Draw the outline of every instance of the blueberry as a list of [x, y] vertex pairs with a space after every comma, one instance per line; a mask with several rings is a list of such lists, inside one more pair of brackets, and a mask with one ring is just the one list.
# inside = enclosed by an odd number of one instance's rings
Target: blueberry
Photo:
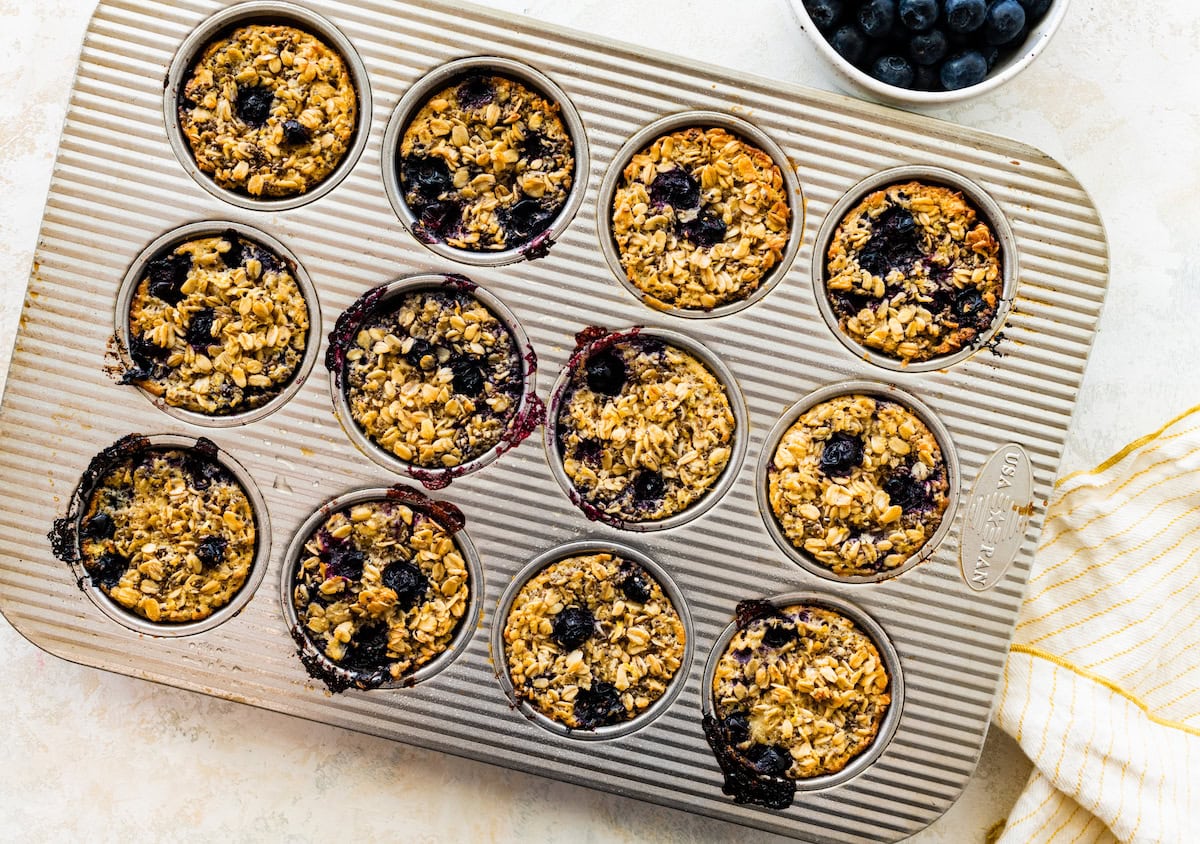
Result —
[[831, 45], [841, 56], [851, 63], [857, 65], [865, 56], [867, 48], [867, 41], [862, 32], [855, 25], [844, 25], [835, 32], [830, 40]]
[[289, 119], [283, 123], [283, 132], [285, 141], [289, 144], [297, 145], [311, 143], [311, 134], [310, 130], [298, 121], [293, 119]]
[[553, 155], [554, 148], [543, 135], [527, 129], [527, 134], [520, 147], [522, 157], [530, 161], [547, 158]]
[[429, 581], [420, 568], [411, 562], [403, 561], [392, 562], [381, 572], [381, 582], [387, 588], [395, 592], [397, 596], [397, 605], [406, 610], [416, 605], [427, 593], [429, 586]]
[[212, 308], [205, 308], [192, 315], [186, 331], [185, 339], [194, 349], [203, 353], [213, 341], [213, 332], [215, 312]]
[[192, 268], [192, 257], [185, 252], [149, 261], [148, 268], [150, 294], [173, 306], [183, 300], [184, 294], [181, 289]]
[[478, 364], [466, 358], [456, 358], [449, 363], [449, 367], [453, 375], [452, 385], [455, 392], [472, 398], [479, 395], [484, 391], [485, 381], [483, 373]]
[[115, 533], [115, 525], [111, 517], [106, 513], [98, 512], [81, 525], [81, 536], [86, 539], [103, 540], [112, 538]]
[[423, 208], [418, 219], [417, 228], [418, 237], [436, 242], [445, 240], [451, 237], [459, 230], [463, 209], [461, 204], [452, 200], [445, 200], [431, 203]]
[[191, 476], [193, 488], [198, 491], [205, 491], [216, 481], [220, 480], [223, 474], [221, 467], [213, 461], [199, 454], [190, 453], [185, 457], [183, 468], [186, 473]]
[[1041, 18], [1048, 10], [1053, 0], [1018, 0], [1025, 12], [1027, 22], [1031, 23]]
[[984, 327], [982, 323], [987, 308], [987, 304], [979, 290], [972, 287], [964, 290], [956, 297], [954, 304], [954, 310], [960, 322], [964, 325], [969, 327], [980, 328]]
[[596, 624], [593, 614], [586, 608], [575, 606], [568, 606], [559, 612], [553, 619], [552, 639], [566, 651], [573, 651], [580, 647], [594, 635]]
[[535, 200], [526, 198], [518, 202], [507, 211], [507, 227], [510, 234], [509, 245], [527, 241], [546, 230], [553, 216], [551, 212], [544, 208]]
[[745, 753], [758, 773], [771, 776], [783, 776], [792, 766], [794, 761], [789, 750], [784, 747], [776, 745], [754, 745]]
[[649, 601], [652, 595], [650, 584], [640, 568], [630, 563], [622, 564], [620, 587], [626, 598], [637, 603], [645, 603]]
[[983, 82], [988, 70], [986, 58], [977, 50], [969, 50], [957, 54], [946, 60], [943, 64], [940, 71], [940, 79], [944, 88], [948, 90], [956, 90], [969, 87]]
[[666, 491], [666, 484], [661, 474], [649, 470], [641, 469], [633, 483], [633, 494], [637, 503], [651, 505], [658, 503], [664, 498]]
[[490, 103], [494, 99], [495, 91], [491, 83], [487, 78], [480, 76], [471, 76], [462, 82], [458, 87], [456, 92], [460, 105], [464, 108], [470, 110], [478, 109]]
[[409, 350], [403, 357], [415, 368], [432, 370], [437, 368], [436, 348], [428, 341], [420, 337], [414, 338]]
[[658, 173], [649, 187], [649, 196], [655, 206], [668, 205], [678, 211], [700, 207], [700, 186], [687, 171], [677, 167], [666, 171]]
[[830, 29], [840, 18], [842, 11], [842, 0], [804, 0], [804, 7], [816, 26], [823, 31]]
[[327, 578], [340, 577], [350, 580], [359, 580], [362, 576], [365, 559], [364, 553], [352, 546], [338, 546], [329, 551], [327, 565]]
[[731, 744], [739, 744], [750, 739], [750, 726], [748, 717], [746, 713], [742, 711], [738, 711], [730, 714], [724, 719], [724, 725], [730, 740]]
[[599, 681], [593, 681], [591, 689], [579, 689], [574, 702], [574, 714], [579, 727], [583, 729], [592, 729], [614, 723], [623, 718], [625, 711], [620, 699], [620, 695], [612, 684]]
[[1001, 51], [999, 47], [994, 45], [986, 48], [983, 52], [985, 58], [987, 69], [989, 73], [994, 68], [1000, 57]]
[[115, 552], [104, 552], [89, 571], [93, 585], [110, 589], [117, 587], [122, 576], [129, 567], [130, 563], [129, 559]]
[[594, 355], [589, 358], [585, 368], [587, 386], [594, 392], [604, 395], [614, 396], [619, 395], [626, 381], [626, 370], [624, 362], [616, 352], [610, 349]]
[[224, 558], [229, 541], [225, 537], [211, 536], [205, 538], [199, 542], [195, 553], [201, 564], [206, 568], [212, 568], [219, 564]]
[[885, 38], [892, 29], [896, 18], [896, 0], [867, 0], [860, 8], [858, 14], [858, 22], [864, 32], [874, 38]]
[[429, 201], [436, 200], [445, 192], [453, 188], [452, 176], [447, 163], [444, 159], [434, 156], [412, 156], [402, 160], [400, 176], [404, 189], [415, 193], [419, 199]]
[[781, 648], [790, 643], [796, 640], [797, 636], [794, 626], [777, 623], [769, 623], [766, 627], [762, 640], [765, 645], [772, 648]]
[[937, 19], [939, 12], [937, 0], [899, 0], [898, 10], [900, 22], [908, 29], [915, 32], [924, 32], [933, 26]]
[[367, 671], [383, 667], [390, 661], [387, 654], [388, 646], [388, 629], [386, 624], [372, 624], [361, 627], [354, 633], [341, 662], [345, 667], [360, 671]]
[[915, 76], [912, 64], [902, 56], [894, 55], [885, 55], [875, 60], [870, 69], [870, 75], [887, 85], [903, 88], [911, 88]]
[[913, 478], [907, 472], [891, 476], [883, 483], [883, 491], [888, 494], [891, 504], [900, 506], [903, 511], [908, 511], [919, 509], [928, 504], [928, 495], [923, 484]]
[[268, 88], [261, 86], [241, 88], [236, 95], [235, 109], [239, 118], [247, 124], [253, 127], [259, 127], [265, 124], [270, 114], [274, 99], [274, 93]]
[[166, 359], [167, 351], [156, 344], [139, 336], [133, 336], [130, 341], [129, 348], [130, 356], [139, 372], [130, 375], [134, 379], [149, 377], [154, 368], [156, 362], [160, 362]]
[[898, 206], [888, 206], [872, 223], [872, 235], [859, 254], [858, 261], [860, 267], [883, 280], [894, 268], [907, 272], [914, 262], [923, 256], [919, 241], [918, 229], [912, 213]]
[[235, 230], [230, 229], [222, 233], [222, 239], [229, 243], [230, 247], [229, 250], [222, 254], [222, 260], [228, 268], [234, 268], [242, 265], [244, 258], [244, 249], [242, 241]]
[[938, 72], [935, 67], [918, 65], [915, 69], [914, 86], [914, 90], [925, 91], [938, 91], [942, 89]]
[[840, 432], [832, 434], [825, 444], [820, 460], [821, 470], [830, 477], [843, 477], [848, 476], [853, 468], [861, 465], [864, 453], [862, 442], [859, 437]]
[[933, 29], [928, 32], [914, 35], [909, 42], [909, 55], [915, 64], [921, 66], [932, 66], [942, 60], [948, 51], [948, 41], [944, 32], [938, 29]]
[[948, 27], [953, 31], [959, 33], [974, 32], [982, 26], [987, 16], [987, 5], [986, 0], [946, 0], [945, 7], [945, 16]]
[[576, 453], [579, 459], [585, 463], [592, 466], [596, 466], [601, 463], [602, 455], [602, 446], [597, 440], [589, 439], [582, 439], [576, 447]]
[[726, 234], [726, 226], [723, 220], [715, 215], [702, 211], [692, 220], [680, 226], [680, 232], [685, 239], [700, 248], [710, 248], [722, 242]]
[[1025, 10], [1017, 0], [1001, 0], [988, 9], [984, 35], [988, 44], [997, 45], [1007, 44], [1015, 40], [1020, 34], [1025, 24]]

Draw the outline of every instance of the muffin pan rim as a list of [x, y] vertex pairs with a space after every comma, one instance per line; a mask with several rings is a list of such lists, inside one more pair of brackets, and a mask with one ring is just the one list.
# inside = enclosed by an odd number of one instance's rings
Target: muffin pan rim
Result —
[[[395, 492], [396, 487], [371, 486], [354, 489], [330, 498], [310, 514], [294, 533], [283, 555], [280, 570], [280, 598], [283, 618], [295, 642], [297, 656], [302, 653], [315, 660], [334, 677], [352, 681], [362, 673], [345, 668], [329, 660], [303, 631], [293, 600], [296, 573], [307, 539], [332, 515], [356, 504], [397, 500], [388, 495]], [[452, 666], [468, 647], [482, 621], [486, 583], [483, 567], [477, 549], [464, 527], [449, 534], [464, 559], [470, 580], [470, 593], [467, 607], [446, 650], [415, 670], [371, 689], [385, 690], [408, 689], [434, 677]], [[449, 532], [449, 528], [432, 515], [426, 515]], [[414, 509], [419, 509], [420, 505], [399, 501]]]
[[[684, 595], [669, 571], [647, 554], [618, 540], [604, 540], [594, 536], [590, 538], [579, 538], [544, 550], [536, 555], [517, 572], [506, 586], [500, 598], [492, 621], [488, 645], [496, 667], [496, 679], [505, 696], [522, 716], [557, 737], [568, 741], [599, 742], [619, 739], [640, 731], [657, 720], [674, 705], [686, 685], [695, 660], [695, 633], [691, 613]], [[666, 691], [643, 712], [626, 721], [592, 729], [570, 728], [541, 713], [527, 701], [518, 698], [509, 672], [504, 634], [513, 603], [520, 592], [531, 579], [554, 563], [573, 557], [608, 552], [619, 558], [635, 562], [649, 572], [659, 584], [679, 617], [685, 632], [684, 652], [680, 667], [673, 676]]]
[[[370, 140], [373, 122], [373, 93], [365, 63], [352, 41], [330, 20], [306, 7], [278, 0], [240, 0], [234, 4], [212, 14], [192, 29], [173, 54], [164, 83], [163, 116], [168, 142], [180, 165], [197, 184], [216, 198], [237, 208], [250, 211], [286, 211], [304, 206], [330, 193], [346, 179], [358, 164]], [[186, 75], [203, 50], [217, 38], [241, 24], [256, 20], [285, 22], [319, 39], [323, 44], [336, 52], [344, 63], [356, 95], [355, 131], [342, 159], [325, 178], [308, 190], [293, 196], [276, 198], [257, 198], [219, 185], [211, 176], [200, 169], [180, 125], [178, 106]]]
[[[883, 625], [851, 600], [822, 591], [805, 590], [790, 592], [761, 599], [779, 609], [798, 604], [810, 605], [833, 611], [851, 620], [872, 642], [878, 650], [888, 672], [891, 701], [874, 738], [868, 747], [850, 759], [839, 772], [792, 780], [798, 792], [821, 791], [849, 782], [871, 767], [883, 754], [894, 737], [903, 714], [905, 699], [905, 686], [903, 664], [899, 653]], [[705, 661], [701, 684], [701, 707], [704, 716], [714, 716], [715, 710], [712, 689], [717, 664], [740, 627], [735, 620], [724, 628], [715, 641]]]
[[[99, 474], [87, 485], [88, 478], [81, 476], [71, 496], [71, 509], [67, 514], [73, 538], [74, 559], [67, 563], [80, 588], [105, 616], [139, 635], [168, 639], [189, 637], [212, 631], [241, 613], [252, 600], [266, 575], [272, 552], [272, 541], [269, 512], [266, 503], [253, 477], [245, 467], [225, 449], [214, 443], [219, 464], [238, 482], [249, 503], [255, 520], [255, 548], [247, 578], [227, 604], [219, 608], [206, 618], [189, 622], [153, 622], [121, 606], [92, 581], [83, 564], [79, 549], [80, 525], [90, 498], [103, 474]], [[147, 443], [129, 455], [151, 451], [198, 451], [198, 442], [202, 437], [165, 433], [142, 435]], [[116, 461], [110, 461], [106, 468], [110, 470]]]
[[180, 421], [213, 429], [237, 427], [261, 420], [283, 407], [302, 389], [316, 362], [322, 336], [321, 308], [318, 294], [310, 276], [294, 253], [278, 240], [255, 226], [236, 221], [215, 219], [190, 223], [164, 233], [147, 245], [132, 262], [120, 284], [115, 303], [117, 350], [121, 363], [127, 370], [135, 366], [130, 355], [130, 311], [134, 295], [149, 262], [173, 248], [191, 240], [220, 235], [230, 230], [270, 250], [287, 263], [305, 302], [309, 322], [304, 353], [293, 374], [276, 396], [258, 407], [230, 414], [207, 414], [168, 404], [164, 399], [154, 396], [139, 384], [130, 384], [159, 410]]

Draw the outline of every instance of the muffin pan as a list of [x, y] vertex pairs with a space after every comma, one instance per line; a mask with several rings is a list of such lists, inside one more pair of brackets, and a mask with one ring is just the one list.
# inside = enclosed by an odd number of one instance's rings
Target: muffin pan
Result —
[[[1058, 162], [1022, 144], [822, 92], [752, 77], [460, 4], [333, 0], [229, 5], [219, 0], [103, 0], [88, 30], [0, 415], [0, 606], [13, 625], [37, 645], [63, 658], [814, 841], [894, 841], [932, 823], [962, 791], [978, 758], [1105, 292], [1108, 258], [1102, 224], [1086, 193]], [[415, 275], [464, 275], [511, 310], [546, 372], [560, 373], [575, 350], [575, 335], [590, 327], [672, 330], [703, 346], [727, 367], [746, 406], [745, 456], [708, 510], [686, 523], [645, 534], [587, 520], [560, 487], [535, 436], [435, 494], [461, 509], [481, 568], [480, 614], [440, 671], [412, 686], [328, 694], [300, 663], [282, 599], [291, 545], [321, 505], [349, 491], [394, 485], [398, 474], [368, 458], [339, 425], [328, 379], [297, 377], [296, 392], [269, 414], [217, 429], [151, 409], [138, 391], [119, 386], [121, 348], [114, 330], [122, 279], [148, 243], [209, 220], [231, 220], [284, 243], [311, 278], [317, 301], [310, 321], [328, 331], [351, 304], [373, 288]], [[722, 774], [703, 737], [704, 666], [741, 600], [799, 592], [857, 608], [884, 632], [904, 690], [890, 741], [883, 733], [851, 773], [775, 810], [737, 803], [722, 793]], [[477, 265], [429, 249], [409, 233], [389, 199], [383, 153], [390, 118], [414, 86], [457, 59], [486, 55], [517, 63], [550, 79], [579, 116], [576, 182], [571, 201], [533, 260]], [[742, 309], [699, 321], [649, 308], [620, 284], [607, 258], [601, 191], [622, 146], [658, 120], [688, 111], [734, 115], [756, 128], [785, 155], [796, 230], [795, 258]], [[117, 618], [52, 553], [47, 537], [95, 454], [133, 432], [212, 437], [260, 491], [260, 554], [240, 608], [184, 637]], [[797, 564], [773, 540], [759, 508], [757, 475], [770, 430], [805, 395], [858, 381], [908, 394], [945, 430], [957, 470], [944, 532], [918, 563], [881, 582], [839, 583]], [[490, 648], [504, 592], [532, 559], [580, 540], [624, 545], [656, 562], [677, 587], [694, 655], [676, 675], [677, 696], [633, 732], [585, 741], [551, 733], [511, 705]], [[1008, 230], [1005, 314], [985, 346], [934, 367], [886, 367], [848, 347], [822, 316], [820, 287], [811, 270], [834, 207], [863, 195], [863, 182], [900, 166], [936, 182], [948, 171], [978, 187], [977, 206]], [[362, 125], [339, 172], [286, 206], [211, 189], [177, 152], [172, 86], [177, 49], [189, 53], [213, 14], [223, 20], [326, 20], [345, 42], [321, 31], [357, 69]], [[312, 350], [323, 356], [329, 340], [314, 332]], [[543, 376], [536, 395], [548, 401], [551, 380]], [[1029, 478], [1033, 495], [1013, 497]]]

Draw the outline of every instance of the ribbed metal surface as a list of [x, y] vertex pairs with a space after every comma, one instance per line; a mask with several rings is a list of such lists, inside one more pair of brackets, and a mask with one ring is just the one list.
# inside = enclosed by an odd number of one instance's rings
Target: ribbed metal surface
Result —
[[[309, 206], [271, 214], [231, 208], [194, 183], [171, 154], [162, 121], [162, 84], [173, 49], [201, 19], [227, 4], [205, 0], [104, 0], [91, 24], [65, 130], [0, 419], [0, 600], [10, 622], [42, 648], [75, 661], [817, 841], [897, 840], [933, 821], [960, 793], [978, 757], [1005, 654], [1104, 294], [1108, 261], [1102, 226], [1085, 192], [1055, 161], [1021, 144], [840, 97], [724, 71], [469, 7], [385, 0], [307, 2], [350, 36], [366, 63], [375, 96], [371, 136], [361, 161], [342, 185]], [[383, 193], [379, 149], [388, 114], [417, 77], [448, 59], [482, 53], [512, 57], [547, 73], [570, 95], [589, 130], [592, 159], [583, 208], [546, 260], [465, 271], [504, 300], [523, 322], [540, 357], [543, 398], [583, 326], [652, 324], [691, 334], [725, 359], [741, 385], [751, 416], [748, 457], [730, 494], [707, 514], [679, 529], [633, 536], [585, 521], [553, 482], [537, 436], [480, 473], [458, 480], [442, 496], [462, 506], [487, 574], [483, 627], [454, 666], [418, 688], [330, 696], [305, 676], [284, 625], [277, 589], [281, 556], [298, 525], [323, 501], [351, 488], [397, 481], [353, 448], [334, 421], [327, 380], [315, 371], [289, 405], [264, 420], [230, 430], [205, 430], [174, 419], [103, 373], [117, 288], [130, 260], [158, 234], [185, 223], [220, 217], [243, 221], [275, 235], [295, 252], [317, 285], [325, 325], [367, 288], [409, 273], [466, 269], [431, 254], [404, 232]], [[958, 524], [931, 559], [891, 582], [837, 588], [788, 561], [770, 539], [757, 512], [753, 478], [765, 434], [788, 405], [819, 386], [859, 378], [895, 383], [927, 403], [951, 430], [967, 489], [987, 456], [1004, 442], [1020, 443], [1033, 459], [1038, 505], [1016, 563], [994, 591], [973, 593], [958, 574]], [[876, 764], [852, 782], [804, 797], [785, 813], [735, 805], [720, 793], [720, 775], [700, 733], [700, 678], [704, 660], [739, 599], [801, 590], [832, 590], [875, 616], [893, 640], [903, 661], [908, 698], [896, 737]], [[271, 569], [245, 612], [214, 631], [184, 640], [141, 638], [100, 614], [51, 554], [45, 536], [94, 452], [131, 431], [209, 435], [251, 470], [267, 501], [274, 533]], [[768, 133], [793, 161], [808, 202], [803, 245], [787, 277], [764, 300], [729, 318], [684, 321], [644, 309], [612, 277], [597, 245], [595, 193], [616, 149], [637, 129], [664, 114], [691, 108], [733, 111]], [[848, 188], [877, 170], [912, 163], [945, 166], [984, 186], [1009, 217], [1020, 249], [1021, 279], [997, 355], [986, 350], [946, 371], [893, 375], [856, 359], [831, 335], [818, 312], [809, 275], [814, 236], [828, 209]], [[515, 571], [551, 545], [586, 537], [617, 537], [666, 565], [686, 595], [696, 624], [696, 656], [679, 700], [647, 729], [621, 739], [583, 744], [552, 736], [512, 711], [493, 674], [486, 643], [499, 595]]]

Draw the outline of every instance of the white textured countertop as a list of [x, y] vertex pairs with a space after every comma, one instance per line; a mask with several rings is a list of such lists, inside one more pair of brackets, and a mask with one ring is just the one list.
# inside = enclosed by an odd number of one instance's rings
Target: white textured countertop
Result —
[[[196, 838], [315, 841], [343, 839], [486, 842], [715, 841], [771, 838], [735, 826], [69, 664], [44, 654], [0, 621], [0, 806], [0, 840], [134, 840]], [[1063, 28], [1032, 68], [995, 94], [936, 113], [939, 117], [1034, 144], [1066, 164], [1092, 194], [1108, 228], [1112, 279], [1107, 308], [1078, 405], [1062, 471], [1085, 468], [1200, 400], [1200, 372], [1193, 363], [1195, 321], [1200, 313], [1200, 190], [1200, 80], [1194, 72], [1200, 25], [1193, 0], [1168, 0], [1143, 7], [1116, 0], [1074, 0]], [[0, 385], [6, 371], [81, 38], [96, 0], [0, 0], [0, 80], [8, 93], [0, 105]], [[784, 0], [692, 3], [633, 0], [490, 0], [485, 5], [748, 71], [832, 90], [834, 81], [804, 41]], [[1006, 815], [1029, 770], [1011, 741], [991, 736], [967, 795], [943, 818], [913, 842], [981, 842], [985, 831]]]

